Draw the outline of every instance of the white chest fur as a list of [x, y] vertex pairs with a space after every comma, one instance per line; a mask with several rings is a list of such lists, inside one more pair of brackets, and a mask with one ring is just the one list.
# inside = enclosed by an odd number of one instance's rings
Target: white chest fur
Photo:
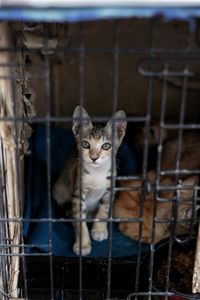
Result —
[[85, 196], [85, 200], [87, 208], [87, 214], [91, 215], [91, 214], [97, 210], [100, 199], [104, 196], [110, 186], [110, 178], [107, 178], [111, 175], [108, 169], [99, 169], [97, 168], [93, 170], [89, 170], [89, 173], [84, 174], [83, 181], [83, 187], [86, 193]]

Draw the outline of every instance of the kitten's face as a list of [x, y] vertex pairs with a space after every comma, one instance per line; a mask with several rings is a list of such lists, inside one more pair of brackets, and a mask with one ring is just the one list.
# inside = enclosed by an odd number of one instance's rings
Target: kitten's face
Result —
[[[86, 111], [81, 107], [77, 106], [74, 112], [73, 117], [74, 122], [72, 130], [76, 139], [78, 149], [81, 155], [84, 162], [94, 167], [98, 167], [111, 161], [112, 153], [116, 153], [121, 143], [125, 133], [126, 129], [126, 114], [122, 111], [117, 112], [110, 121], [107, 122], [106, 126], [102, 126], [98, 125], [93, 126], [93, 125]], [[114, 136], [112, 136], [113, 130], [114, 132]], [[112, 150], [113, 146], [115, 148]]]
[[103, 128], [93, 127], [93, 128], [89, 133], [84, 135], [81, 140], [79, 139], [78, 145], [79, 151], [80, 151], [82, 155], [83, 161], [92, 166], [95, 167], [102, 165], [111, 161], [112, 153], [112, 145], [111, 141], [107, 136], [104, 131]]

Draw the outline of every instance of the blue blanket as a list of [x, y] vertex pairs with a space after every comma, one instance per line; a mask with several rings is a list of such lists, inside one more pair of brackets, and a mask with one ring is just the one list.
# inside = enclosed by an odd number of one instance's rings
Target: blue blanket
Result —
[[[53, 199], [48, 199], [47, 186], [47, 162], [46, 127], [42, 125], [33, 126], [33, 133], [30, 139], [30, 148], [31, 154], [26, 157], [25, 162], [25, 195], [26, 199], [24, 213], [24, 219], [36, 219], [33, 221], [26, 220], [23, 224], [23, 232], [26, 246], [24, 250], [28, 253], [38, 253], [42, 252], [47, 253], [49, 252], [56, 256], [64, 256], [71, 257], [75, 256], [72, 249], [74, 238], [74, 228], [69, 222], [53, 222], [45, 221], [45, 219], [50, 217], [58, 219], [65, 217], [65, 211], [59, 207]], [[69, 156], [75, 144], [71, 131], [55, 127], [51, 127], [50, 134], [50, 145], [51, 151], [50, 164], [51, 186], [52, 187], [66, 158]], [[138, 243], [122, 235], [117, 228], [117, 224], [113, 223], [112, 230], [112, 257], [127, 257], [137, 255], [138, 247]], [[125, 142], [121, 147], [118, 155], [119, 169], [118, 171], [120, 175], [133, 175], [136, 171], [136, 159], [132, 150]], [[101, 242], [92, 241], [92, 248], [91, 257], [107, 257], [109, 249], [109, 239]], [[149, 247], [143, 244], [142, 251], [146, 251]]]

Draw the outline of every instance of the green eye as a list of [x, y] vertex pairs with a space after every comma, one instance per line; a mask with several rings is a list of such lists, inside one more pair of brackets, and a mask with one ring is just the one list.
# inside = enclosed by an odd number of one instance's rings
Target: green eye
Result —
[[102, 145], [102, 149], [105, 150], [109, 150], [111, 148], [111, 144], [109, 143], [105, 143]]
[[88, 149], [90, 148], [90, 146], [89, 142], [88, 142], [84, 140], [84, 142], [83, 140], [81, 144], [83, 148]]

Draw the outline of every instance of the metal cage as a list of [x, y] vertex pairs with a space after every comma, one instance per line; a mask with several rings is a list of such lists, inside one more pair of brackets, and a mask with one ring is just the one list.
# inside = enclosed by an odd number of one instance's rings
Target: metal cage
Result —
[[[198, 183], [193, 188], [191, 225], [186, 237], [176, 236], [178, 198], [182, 188], [180, 179], [191, 175], [199, 176], [200, 166], [193, 169], [181, 168], [181, 150], [184, 132], [199, 131], [199, 90], [200, 55], [199, 40], [199, 9], [177, 8], [139, 8], [132, 5], [108, 7], [79, 8], [75, 7], [45, 8], [11, 7], [3, 5], [0, 14], [0, 88], [1, 92], [0, 109], [0, 162], [1, 166], [0, 179], [1, 198], [0, 207], [0, 289], [1, 299], [86, 299], [169, 299], [175, 295], [183, 299], [199, 299], [198, 282], [198, 219], [195, 213], [199, 203]], [[63, 161], [57, 150], [62, 147], [68, 151], [73, 145], [72, 141], [63, 142], [63, 131], [70, 132], [73, 108], [79, 104], [87, 108], [93, 121], [107, 121], [110, 116], [119, 109], [123, 109], [127, 114], [128, 124], [125, 142], [134, 154], [134, 167], [132, 171], [124, 171], [111, 179], [111, 189], [113, 193], [124, 189], [118, 186], [118, 180], [142, 179], [140, 211], [139, 218], [113, 218], [113, 202], [107, 223], [109, 234], [106, 246], [106, 255], [100, 253], [86, 257], [60, 254], [55, 237], [55, 230], [59, 230], [60, 226], [74, 222], [56, 207], [52, 199], [52, 186]], [[193, 249], [191, 259], [195, 266], [193, 284], [193, 294], [191, 277], [191, 292], [177, 290], [171, 286], [173, 263], [172, 253], [177, 253], [181, 249], [188, 257]], [[114, 230], [121, 221], [138, 223], [138, 239], [132, 243], [118, 245], [113, 235]], [[150, 244], [146, 245], [141, 241], [144, 218], [144, 204], [146, 196], [151, 191], [154, 195], [154, 207], [152, 219], [152, 239]], [[173, 135], [176, 131], [176, 162], [174, 168], [162, 169], [162, 158], [166, 129]], [[157, 220], [156, 215], [156, 208], [159, 202], [170, 201], [161, 197], [159, 192], [163, 190], [173, 190], [171, 219]], [[154, 244], [156, 224], [163, 224], [168, 222], [172, 228], [168, 239]], [[165, 274], [163, 283], [159, 287], [157, 270], [162, 264], [161, 258], [165, 258]], [[153, 168], [156, 172], [156, 182], [151, 188], [148, 183], [147, 172]], [[152, 125], [155, 120], [159, 128], [156, 146], [152, 141]], [[172, 176], [176, 182], [171, 186], [163, 187], [161, 181], [164, 176]], [[121, 157], [121, 166], [130, 167], [129, 156]], [[113, 249], [118, 247], [122, 254], [113, 256]], [[62, 128], [57, 137], [56, 128]], [[94, 218], [95, 223], [102, 221]]]

